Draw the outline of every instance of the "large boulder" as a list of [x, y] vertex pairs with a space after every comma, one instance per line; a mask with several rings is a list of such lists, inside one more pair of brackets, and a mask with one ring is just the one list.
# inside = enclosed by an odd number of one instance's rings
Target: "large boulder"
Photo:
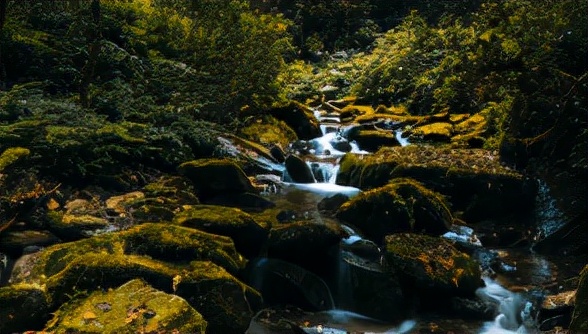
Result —
[[450, 198], [452, 210], [462, 212], [461, 218], [470, 224], [487, 220], [500, 220], [505, 219], [511, 221], [513, 216], [523, 221], [529, 217], [534, 205], [536, 190], [536, 183], [522, 174], [502, 165], [494, 152], [481, 149], [454, 149], [446, 147], [439, 147], [410, 145], [405, 147], [382, 148], [375, 154], [360, 159], [350, 153], [343, 157], [337, 177], [337, 184], [357, 187], [361, 189], [369, 189], [385, 185], [392, 179], [400, 177], [410, 177], [420, 182], [425, 186]]
[[166, 224], [144, 224], [132, 228], [123, 232], [111, 233], [73, 242], [55, 245], [47, 248], [40, 252], [32, 254], [28, 262], [14, 268], [11, 281], [16, 282], [43, 283], [44, 277], [49, 277], [64, 269], [68, 264], [81, 256], [90, 253], [99, 253], [114, 256], [140, 255], [167, 262], [182, 265], [192, 261], [210, 261], [225, 268], [229, 273], [238, 273], [245, 265], [244, 260], [237, 252], [231, 239], [224, 236], [215, 235], [189, 228]]
[[370, 190], [362, 193], [343, 204], [336, 213], [337, 218], [358, 227], [368, 238], [380, 244], [387, 234], [402, 232], [424, 233], [432, 235], [440, 235], [448, 231], [453, 219], [441, 195], [426, 188], [413, 179], [395, 179], [388, 185]]
[[401, 233], [387, 236], [384, 257], [388, 269], [396, 274], [405, 293], [410, 294], [417, 298], [422, 306], [438, 308], [446, 307], [448, 297], [474, 297], [476, 289], [482, 286], [481, 273], [478, 263], [466, 254], [459, 251], [449, 242], [439, 237], [433, 237], [425, 235]]
[[62, 304], [68, 300], [68, 296], [80, 290], [93, 291], [118, 287], [132, 279], [141, 278], [154, 288], [169, 293], [173, 293], [185, 299], [195, 309], [203, 315], [208, 324], [207, 333], [241, 333], [245, 331], [255, 311], [259, 309], [262, 303], [260, 294], [256, 291], [239, 281], [222, 268], [209, 261], [193, 261], [184, 267], [173, 266], [144, 256], [96, 253], [90, 253], [78, 257], [70, 262], [60, 271], [47, 279], [47, 289], [54, 307]]
[[148, 332], [164, 333], [173, 332], [202, 334], [206, 332], [207, 323], [200, 314], [181, 297], [169, 294], [155, 289], [140, 279], [134, 279], [115, 289], [106, 292], [96, 291], [83, 300], [74, 300], [63, 305], [56, 313], [48, 330], [63, 333], [129, 333]]
[[41, 330], [48, 319], [50, 310], [48, 299], [46, 294], [39, 285], [18, 284], [0, 288], [0, 333], [6, 333], [23, 332], [27, 330]]
[[232, 161], [224, 159], [200, 159], [183, 163], [179, 167], [179, 172], [192, 181], [196, 190], [199, 199], [204, 200], [210, 199], [223, 194], [232, 193], [236, 193], [255, 192], [255, 188], [240, 167]]
[[200, 230], [211, 233], [230, 237], [233, 241], [237, 250], [242, 254], [249, 258], [254, 257], [259, 255], [262, 247], [267, 239], [268, 234], [268, 230], [260, 225], [248, 214], [239, 209], [221, 206], [201, 205], [183, 207], [185, 209], [176, 214], [173, 220], [175, 224]]
[[299, 139], [307, 140], [322, 136], [318, 120], [316, 118], [312, 110], [308, 107], [296, 101], [292, 101], [283, 107], [279, 107], [271, 110], [271, 114], [277, 119], [285, 122], [289, 127], [293, 129]]
[[350, 133], [348, 139], [356, 142], [360, 149], [372, 152], [376, 151], [382, 147], [387, 147], [400, 146], [400, 144], [396, 137], [394, 132], [381, 130], [375, 130], [361, 129], [363, 130], [355, 131]]

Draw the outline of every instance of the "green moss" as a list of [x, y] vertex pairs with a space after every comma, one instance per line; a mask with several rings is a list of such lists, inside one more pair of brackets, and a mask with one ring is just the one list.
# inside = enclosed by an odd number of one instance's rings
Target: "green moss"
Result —
[[244, 136], [247, 139], [269, 146], [277, 144], [283, 147], [287, 147], [289, 144], [297, 139], [296, 133], [283, 121], [279, 121], [273, 117], [267, 117], [260, 119], [240, 130], [240, 134]]
[[29, 155], [30, 154], [30, 150], [26, 148], [18, 147], [12, 147], [14, 148], [9, 148], [4, 151], [0, 156], [0, 173], [8, 166], [14, 163], [20, 159]]
[[98, 291], [93, 293], [85, 299], [71, 301], [61, 307], [55, 314], [54, 318], [46, 330], [57, 333], [109, 333], [168, 332], [177, 331], [181, 333], [205, 333], [207, 324], [201, 315], [183, 299], [154, 289], [140, 279], [134, 279], [115, 289], [107, 292]]
[[454, 293], [458, 295], [472, 295], [476, 288], [480, 287], [480, 269], [478, 264], [466, 254], [460, 252], [446, 240], [425, 235], [409, 234], [395, 234], [386, 237], [385, 258], [390, 269], [398, 274], [403, 282], [427, 298], [430, 291], [435, 291], [442, 295], [450, 295]]

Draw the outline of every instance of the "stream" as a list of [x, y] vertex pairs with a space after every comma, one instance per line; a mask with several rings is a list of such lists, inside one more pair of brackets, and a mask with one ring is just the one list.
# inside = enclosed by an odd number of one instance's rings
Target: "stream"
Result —
[[[486, 286], [477, 290], [475, 295], [493, 307], [494, 321], [456, 319], [437, 314], [417, 314], [398, 323], [385, 323], [358, 313], [351, 293], [351, 273], [349, 261], [362, 261], [364, 265], [379, 269], [380, 250], [376, 244], [364, 238], [351, 227], [337, 222], [350, 236], [341, 241], [337, 262], [322, 279], [329, 292], [328, 309], [305, 315], [303, 333], [479, 333], [484, 334], [507, 333], [531, 334], [538, 333], [537, 306], [545, 295], [545, 289], [557, 285], [556, 279], [558, 266], [547, 257], [537, 254], [527, 247], [512, 249], [495, 249], [483, 248], [473, 229], [463, 226], [456, 226], [443, 237], [475, 249], [474, 254], [480, 262], [484, 273], [483, 279]], [[339, 159], [348, 152], [362, 156], [370, 153], [361, 149], [355, 142], [347, 142], [346, 134], [351, 128], [342, 124], [336, 114], [323, 111], [318, 107], [314, 112], [321, 125], [322, 137], [291, 144], [289, 151], [302, 157], [312, 172], [316, 183], [294, 183], [284, 166], [275, 166], [282, 175], [280, 187], [271, 187], [262, 194], [277, 204], [288, 202], [287, 207], [297, 206], [296, 212], [304, 212], [304, 218], [319, 222], [334, 221], [333, 217], [325, 217], [317, 208], [317, 204], [323, 199], [340, 193], [350, 198], [360, 193], [360, 189], [336, 184]], [[536, 206], [537, 235], [544, 235], [556, 230], [561, 223], [561, 216], [557, 211], [545, 185], [540, 183]], [[253, 319], [247, 334], [260, 334], [271, 333]], [[387, 131], [395, 131], [395, 135], [402, 146], [411, 145], [408, 139], [403, 137], [401, 130], [391, 126]], [[264, 258], [258, 261], [254, 270], [261, 270], [271, 262]], [[262, 292], [264, 282], [249, 282]], [[498, 268], [488, 269], [490, 260], [499, 263]], [[292, 321], [300, 320], [293, 317]]]

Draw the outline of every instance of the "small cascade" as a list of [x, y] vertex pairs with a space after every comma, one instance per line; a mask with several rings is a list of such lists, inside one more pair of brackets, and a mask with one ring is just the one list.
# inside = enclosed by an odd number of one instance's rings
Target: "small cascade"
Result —
[[482, 334], [535, 334], [536, 322], [532, 315], [533, 308], [533, 304], [525, 299], [521, 294], [511, 292], [500, 285], [488, 277], [484, 277], [485, 287], [478, 289], [476, 293], [478, 297], [494, 306], [498, 314], [493, 322], [485, 323], [480, 332]]

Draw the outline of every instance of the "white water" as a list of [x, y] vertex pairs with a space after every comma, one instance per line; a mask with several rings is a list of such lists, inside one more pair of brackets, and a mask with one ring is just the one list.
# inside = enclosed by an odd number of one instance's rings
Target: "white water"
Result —
[[486, 286], [477, 290], [476, 295], [483, 300], [493, 305], [496, 309], [498, 313], [494, 321], [485, 323], [479, 334], [533, 334], [537, 332], [533, 328], [535, 322], [531, 315], [532, 308], [533, 306], [531, 302], [525, 300], [520, 294], [514, 293], [506, 289], [488, 277], [483, 278]]
[[347, 196], [351, 198], [355, 196], [361, 192], [361, 190], [355, 187], [343, 186], [331, 183], [310, 183], [306, 184], [296, 183], [285, 183], [286, 186], [293, 188], [310, 192], [318, 195], [321, 197], [329, 197], [338, 194], [342, 194]]

